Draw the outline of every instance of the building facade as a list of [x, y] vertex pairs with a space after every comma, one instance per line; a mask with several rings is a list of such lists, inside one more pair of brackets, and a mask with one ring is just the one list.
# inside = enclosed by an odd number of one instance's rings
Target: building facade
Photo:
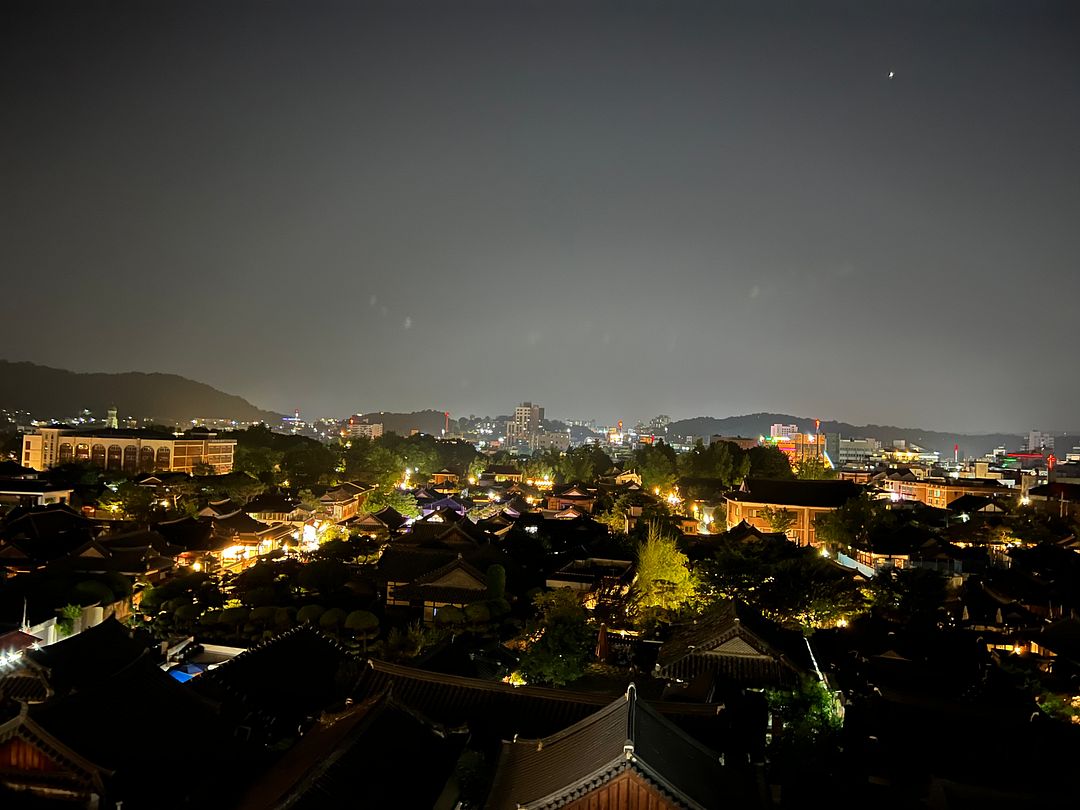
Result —
[[218, 437], [216, 433], [201, 429], [195, 429], [176, 436], [158, 432], [120, 429], [86, 430], [67, 428], [39, 428], [35, 433], [23, 435], [21, 464], [37, 470], [44, 470], [70, 463], [86, 463], [102, 469], [122, 471], [132, 475], [140, 472], [173, 471], [191, 474], [202, 469], [211, 469], [215, 475], [232, 472], [236, 440]]

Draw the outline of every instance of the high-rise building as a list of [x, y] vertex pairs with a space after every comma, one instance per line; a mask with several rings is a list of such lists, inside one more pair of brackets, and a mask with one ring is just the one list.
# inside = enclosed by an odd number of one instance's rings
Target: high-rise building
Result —
[[544, 408], [529, 402], [524, 402], [515, 408], [513, 419], [507, 423], [507, 443], [512, 444], [522, 442], [534, 446], [536, 441], [536, 437], [542, 430], [541, 424], [544, 418]]
[[790, 438], [799, 432], [798, 426], [793, 424], [791, 425], [778, 424], [773, 424], [770, 428], [770, 438], [777, 439]]
[[370, 422], [369, 418], [359, 415], [355, 415], [348, 420], [346, 431], [350, 437], [359, 437], [373, 439], [381, 437], [384, 432], [384, 425], [381, 423], [374, 423]]
[[1036, 430], [1030, 430], [1028, 436], [1026, 448], [1027, 452], [1035, 453], [1054, 450], [1054, 436], [1044, 431]]

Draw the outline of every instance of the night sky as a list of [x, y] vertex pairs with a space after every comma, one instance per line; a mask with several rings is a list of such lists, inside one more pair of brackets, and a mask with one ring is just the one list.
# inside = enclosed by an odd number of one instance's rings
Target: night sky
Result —
[[440, 3], [288, 3], [4, 3], [0, 11], [0, 231], [4, 300], [0, 355], [83, 371], [170, 371], [201, 380], [270, 408], [341, 417], [358, 410], [439, 408], [456, 414], [506, 413], [521, 399], [539, 401], [552, 417], [626, 420], [771, 411], [963, 431], [1079, 428], [1080, 178], [1080, 3], [787, 3]]

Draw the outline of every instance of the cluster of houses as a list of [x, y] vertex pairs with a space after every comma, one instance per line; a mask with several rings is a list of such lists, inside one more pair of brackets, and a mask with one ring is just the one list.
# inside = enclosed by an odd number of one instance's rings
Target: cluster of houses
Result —
[[[777, 626], [745, 605], [724, 600], [657, 639], [626, 632], [605, 621], [628, 592], [635, 574], [632, 550], [615, 542], [599, 504], [626, 503], [623, 526], [631, 528], [666, 497], [645, 490], [634, 472], [615, 468], [594, 481], [562, 484], [529, 479], [515, 467], [492, 466], [474, 479], [446, 468], [412, 491], [420, 514], [409, 518], [392, 508], [364, 509], [372, 487], [356, 482], [332, 486], [311, 504], [271, 491], [242, 502], [211, 498], [189, 516], [123, 530], [73, 505], [71, 492], [29, 475], [3, 477], [0, 493], [10, 507], [0, 523], [0, 566], [16, 580], [33, 575], [156, 583], [179, 571], [236, 571], [286, 550], [315, 549], [326, 525], [377, 540], [382, 554], [366, 569], [391, 625], [442, 624], [466, 615], [493, 617], [540, 588], [568, 588], [578, 593], [597, 618], [596, 662], [622, 674], [602, 686], [553, 688], [512, 684], [517, 654], [491, 639], [460, 632], [409, 660], [359, 656], [303, 624], [182, 683], [166, 674], [170, 661], [157, 644], [122, 626], [130, 601], [117, 594], [68, 618], [29, 599], [3, 602], [12, 631], [0, 637], [0, 787], [88, 807], [182, 806], [187, 803], [240, 808], [342, 806], [362, 792], [379, 806], [590, 807], [767, 807], [784, 798], [766, 788], [766, 751], [784, 731], [766, 691], [820, 683], [843, 717], [846, 794], [865, 804], [899, 790], [947, 808], [974, 795], [1052, 807], [1069, 790], [1060, 777], [1079, 748], [1074, 726], [1049, 717], [1017, 683], [1027, 674], [1059, 692], [1080, 695], [1080, 570], [1077, 541], [1065, 528], [1075, 484], [1058, 479], [1020, 493], [997, 480], [923, 475], [909, 467], [823, 481], [746, 479], [737, 490], [706, 499], [668, 499], [690, 560], [706, 560], [717, 546], [767, 538], [830, 551], [816, 530], [821, 518], [870, 491], [904, 520], [900, 529], [864, 548], [831, 553], [830, 561], [864, 584], [892, 569], [929, 569], [946, 575], [952, 587], [933, 633], [874, 618], [806, 635]], [[1045, 543], [1023, 542], [1006, 531], [1016, 517], [1028, 514], [1059, 518]], [[149, 473], [135, 479], [162, 502], [175, 498], [173, 474]], [[396, 768], [403, 750], [424, 765], [408, 780]], [[138, 749], [149, 716], [166, 739]], [[999, 768], [1003, 735], [1007, 733], [1012, 775]], [[165, 797], [159, 787], [179, 773], [192, 775]], [[232, 763], [207, 775], [206, 757]], [[469, 763], [484, 779], [466, 779]]]

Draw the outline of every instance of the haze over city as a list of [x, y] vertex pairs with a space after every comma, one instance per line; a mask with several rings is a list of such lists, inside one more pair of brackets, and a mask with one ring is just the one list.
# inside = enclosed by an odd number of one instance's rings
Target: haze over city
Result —
[[81, 371], [168, 371], [204, 381], [265, 408], [327, 416], [381, 408], [503, 414], [521, 399], [542, 399], [552, 415], [610, 420], [770, 412], [961, 431], [1076, 429], [1075, 318], [1080, 247], [1080, 126], [1077, 6], [1067, 3], [686, 3], [634, 3], [186, 4], [118, 9], [102, 3], [9, 3], [0, 32], [0, 93], [6, 113], [0, 133], [0, 213], [9, 307], [0, 327], [5, 356]]

